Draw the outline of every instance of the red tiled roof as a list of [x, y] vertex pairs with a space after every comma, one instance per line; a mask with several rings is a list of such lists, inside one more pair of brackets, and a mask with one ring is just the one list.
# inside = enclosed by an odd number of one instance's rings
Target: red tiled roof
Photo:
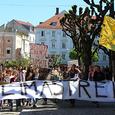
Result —
[[17, 22], [22, 25], [34, 26], [30, 23], [24, 22], [22, 21], [16, 20], [14, 20]]
[[[62, 28], [61, 24], [60, 24], [60, 19], [65, 16], [64, 15], [56, 15], [50, 18], [51, 18], [44, 22], [36, 26], [35, 26], [35, 28], [59, 28], [60, 29]], [[52, 22], [57, 22], [57, 25], [56, 26], [51, 25], [52, 24]], [[96, 18], [96, 16], [92, 16], [92, 19], [95, 19]], [[75, 28], [78, 29], [78, 26]], [[91, 25], [90, 26], [91, 26]], [[91, 28], [91, 27], [90, 28]]]
[[[65, 15], [56, 15], [52, 17], [46, 21], [39, 25], [35, 26], [35, 28], [62, 28], [61, 24], [60, 23], [60, 19]], [[56, 26], [52, 26], [51, 23], [53, 22], [57, 22]]]

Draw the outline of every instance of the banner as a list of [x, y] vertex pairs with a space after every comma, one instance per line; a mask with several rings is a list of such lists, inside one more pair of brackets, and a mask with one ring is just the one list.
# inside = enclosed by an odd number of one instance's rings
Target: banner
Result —
[[107, 48], [115, 51], [115, 20], [112, 18], [108, 16], [105, 16], [104, 19], [102, 28], [100, 36], [99, 44]]
[[48, 59], [45, 59], [45, 57], [48, 57], [48, 47], [44, 45], [36, 44], [31, 43], [30, 50], [30, 55], [31, 53], [30, 59], [30, 63], [34, 65], [33, 66], [34, 68], [38, 67], [43, 68], [48, 68]]
[[37, 98], [41, 98], [58, 99], [73, 99], [84, 100], [91, 101], [108, 102], [115, 102], [115, 83], [111, 81], [105, 81], [99, 82], [87, 81], [79, 80], [79, 79], [75, 81], [56, 81], [58, 82], [50, 81], [29, 81], [21, 83], [16, 82], [12, 84], [2, 85], [0, 85], [0, 100], [7, 99], [12, 99]]
[[75, 64], [77, 67], [78, 65], [78, 60], [71, 60], [73, 61], [68, 61], [68, 66], [71, 67], [73, 66], [71, 65]]

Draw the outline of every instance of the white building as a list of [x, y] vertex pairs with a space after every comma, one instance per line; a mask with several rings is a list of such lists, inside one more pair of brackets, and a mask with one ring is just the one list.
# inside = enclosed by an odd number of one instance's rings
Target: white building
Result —
[[62, 55], [63, 58], [65, 58], [62, 62], [62, 64], [67, 64], [67, 61], [70, 61], [69, 54], [70, 50], [74, 49], [73, 48], [73, 44], [71, 38], [70, 38], [67, 36], [66, 35], [62, 30], [61, 24], [60, 23], [60, 19], [64, 16], [64, 12], [66, 11], [61, 12], [59, 15], [58, 13], [58, 11], [56, 15], [46, 21], [35, 27], [36, 44], [40, 44], [47, 45], [48, 47], [48, 52], [49, 56], [51, 54], [58, 54]]
[[0, 27], [0, 31], [5, 32], [11, 33], [15, 33], [19, 34], [22, 38], [22, 42], [21, 43], [22, 45], [21, 50], [21, 54], [25, 54], [24, 53], [28, 54], [29, 57], [30, 53], [30, 43], [35, 43], [35, 38], [34, 27], [31, 23], [27, 22], [20, 21], [18, 20], [13, 20], [15, 19], [12, 20], [6, 24], [4, 24], [1, 26]]
[[[63, 60], [63, 64], [67, 64], [67, 61], [70, 61], [69, 54], [69, 53], [73, 48], [73, 44], [71, 38], [70, 38], [62, 31], [62, 27], [60, 23], [60, 19], [65, 15], [63, 14], [67, 11], [62, 11], [62, 12], [58, 14], [58, 10], [60, 9], [56, 9], [56, 15], [52, 17], [46, 21], [44, 22], [40, 22], [40, 24], [39, 25], [35, 27], [35, 33], [36, 39], [35, 43], [38, 44], [48, 45], [48, 53], [51, 54], [62, 54], [62, 55], [65, 59]], [[98, 62], [94, 62], [93, 65], [98, 65], [102, 66], [102, 65], [104, 66], [109, 65], [109, 60], [107, 55], [101, 50], [98, 52], [99, 58], [100, 58]]]

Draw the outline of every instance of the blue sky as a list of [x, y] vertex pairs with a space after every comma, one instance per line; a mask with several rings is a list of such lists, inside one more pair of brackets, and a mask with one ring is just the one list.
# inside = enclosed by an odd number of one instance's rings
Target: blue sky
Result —
[[59, 12], [60, 12], [64, 10], [69, 11], [70, 8], [71, 10], [71, 6], [75, 4], [79, 7], [81, 7], [86, 8], [84, 7], [89, 6], [82, 0], [0, 0], [0, 7], [1, 11], [0, 16], [0, 26], [5, 23], [5, 24], [14, 19], [26, 22], [29, 22], [35, 26], [39, 25], [39, 22], [43, 22], [55, 15], [56, 9], [57, 6], [59, 8]]

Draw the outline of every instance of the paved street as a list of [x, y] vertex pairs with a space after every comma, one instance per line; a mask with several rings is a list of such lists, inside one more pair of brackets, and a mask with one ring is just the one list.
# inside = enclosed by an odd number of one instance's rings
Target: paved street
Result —
[[53, 101], [52, 100], [48, 100], [48, 104], [46, 105], [42, 105], [42, 100], [38, 100], [38, 106], [37, 108], [29, 107], [23, 106], [25, 107], [19, 107], [19, 109], [17, 112], [15, 109], [15, 103], [14, 106], [13, 111], [11, 112], [8, 106], [5, 105], [0, 111], [0, 115], [38, 115], [36, 114], [41, 115], [55, 115], [53, 114], [58, 115], [75, 115], [73, 114], [80, 115], [115, 115], [115, 103], [99, 103], [99, 108], [96, 108], [95, 104], [91, 102], [84, 101], [80, 101], [76, 100], [76, 104], [75, 107], [71, 107], [71, 106], [68, 101], [60, 100], [59, 99], [57, 103], [53, 103]]

